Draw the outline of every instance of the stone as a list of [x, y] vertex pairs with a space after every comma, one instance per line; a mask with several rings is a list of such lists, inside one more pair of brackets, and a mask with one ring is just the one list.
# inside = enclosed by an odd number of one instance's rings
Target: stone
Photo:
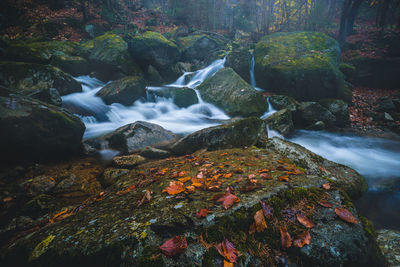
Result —
[[229, 53], [226, 59], [225, 67], [229, 67], [231, 68], [238, 74], [248, 83], [250, 83], [250, 74], [251, 60], [252, 56], [250, 52], [248, 47], [244, 47], [246, 48], [240, 48]]
[[382, 252], [388, 263], [388, 266], [391, 267], [399, 266], [400, 264], [400, 232], [393, 230], [383, 229], [381, 230], [377, 230], [377, 242]]
[[319, 104], [326, 108], [328, 110], [335, 116], [336, 120], [335, 125], [340, 126], [342, 127], [347, 125], [349, 122], [349, 117], [348, 104], [346, 104], [343, 100], [335, 99], [323, 99], [319, 101]]
[[29, 186], [29, 192], [34, 195], [37, 195], [49, 192], [50, 191], [56, 186], [56, 182], [54, 178], [46, 175], [41, 175], [32, 179], [32, 181]]
[[146, 158], [151, 159], [162, 159], [167, 158], [170, 156], [170, 152], [163, 150], [151, 147], [145, 147], [140, 151], [140, 155]]
[[313, 126], [317, 121], [323, 121], [327, 127], [333, 127], [336, 123], [336, 117], [327, 109], [316, 102], [301, 102], [298, 106], [296, 111], [294, 115], [294, 121], [295, 127], [300, 128]]
[[84, 178], [85, 177], [78, 176], [74, 174], [67, 174], [59, 177], [60, 181], [53, 190], [53, 193], [59, 197], [66, 198], [85, 198], [91, 195], [93, 195], [99, 192], [99, 184]]
[[286, 136], [290, 135], [294, 130], [294, 125], [292, 119], [292, 115], [290, 111], [286, 109], [282, 109], [282, 110], [276, 112], [266, 119], [264, 120], [269, 127], [269, 129], [276, 131], [281, 134], [281, 135]]
[[295, 112], [297, 108], [296, 100], [293, 98], [289, 96], [281, 95], [274, 95], [269, 97], [269, 101], [273, 108], [277, 110], [286, 109], [287, 109], [292, 112]]
[[388, 113], [386, 112], [384, 112], [384, 119], [387, 121], [394, 121], [393, 117]]
[[125, 177], [129, 174], [130, 170], [129, 169], [125, 169], [107, 168], [103, 173], [100, 179], [99, 180], [102, 185], [102, 186], [106, 187], [110, 186], [114, 184], [118, 181], [118, 179]]
[[146, 162], [146, 159], [143, 157], [139, 155], [133, 154], [134, 155], [118, 156], [113, 158], [112, 163], [114, 167], [120, 168], [131, 169], [137, 166]]
[[179, 39], [180, 44], [180, 48], [182, 52], [182, 60], [187, 61], [200, 60], [198, 61], [210, 60], [210, 55], [215, 53], [224, 48], [225, 43], [219, 39], [210, 35], [200, 34], [199, 35], [195, 34], [196, 35], [191, 35]]
[[156, 96], [157, 97], [171, 98], [174, 104], [181, 108], [186, 108], [192, 105], [200, 103], [196, 93], [193, 89], [186, 87], [181, 88], [173, 87], [157, 87], [155, 88], [147, 88], [148, 96], [149, 97], [154, 101]]

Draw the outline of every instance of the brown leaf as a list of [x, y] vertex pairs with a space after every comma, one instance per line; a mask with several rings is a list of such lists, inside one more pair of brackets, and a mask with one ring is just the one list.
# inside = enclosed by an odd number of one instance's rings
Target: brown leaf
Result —
[[257, 172], [262, 173], [266, 173], [270, 171], [267, 169], [262, 169]]
[[180, 253], [185, 249], [187, 248], [187, 242], [185, 237], [177, 236], [174, 237], [164, 242], [160, 247], [161, 250], [163, 254], [169, 257], [171, 257]]
[[285, 249], [291, 247], [292, 243], [292, 239], [290, 235], [287, 231], [286, 227], [282, 227], [284, 226], [280, 227], [281, 242], [281, 246]]
[[215, 246], [211, 243], [207, 243], [204, 239], [202, 235], [202, 233], [199, 237], [199, 241], [201, 245], [205, 248], [206, 248], [207, 252], [211, 247]]
[[260, 176], [261, 178], [266, 179], [272, 179], [272, 176], [270, 174], [266, 173], [261, 173]]
[[217, 202], [222, 202], [222, 207], [223, 205], [224, 209], [228, 209], [235, 203], [236, 203], [240, 202], [240, 198], [234, 195], [229, 192], [226, 193], [226, 194], [218, 199], [217, 198]]
[[321, 186], [326, 190], [329, 190], [331, 187], [330, 183], [326, 183]]
[[323, 200], [322, 200], [318, 202], [318, 204], [324, 207], [328, 208], [332, 208], [333, 206], [333, 204], [327, 201]]
[[213, 213], [207, 209], [202, 209], [196, 213], [196, 216], [198, 219], [206, 217], [209, 213]]
[[262, 208], [261, 210], [257, 211], [255, 215], [254, 216], [255, 224], [257, 233], [258, 232], [263, 232], [267, 227], [267, 226], [263, 212]]
[[264, 215], [267, 219], [270, 219], [272, 217], [273, 213], [273, 209], [272, 207], [261, 200], [259, 201], [261, 202], [259, 202], [262, 208]]
[[254, 223], [250, 225], [249, 230], [249, 234], [252, 235], [256, 232], [256, 227], [255, 223]]
[[191, 177], [182, 177], [184, 178], [179, 178], [178, 180], [183, 183], [184, 183], [192, 179]]
[[169, 185], [166, 189], [163, 190], [163, 192], [168, 192], [168, 194], [173, 195], [178, 194], [184, 191], [185, 191], [186, 187], [185, 186], [182, 182], [178, 181], [171, 181]]
[[342, 207], [337, 207], [339, 208], [335, 208], [335, 212], [338, 216], [338, 217], [347, 222], [355, 224], [358, 224], [358, 222], [356, 218], [355, 218], [351, 212], [346, 209]]
[[137, 207], [139, 207], [143, 204], [148, 203], [150, 202], [152, 198], [151, 194], [152, 192], [150, 190], [146, 189], [146, 191], [142, 197], [137, 202]]
[[224, 175], [224, 178], [228, 178], [232, 177], [232, 173], [228, 173]]
[[315, 226], [315, 224], [308, 218], [302, 213], [298, 213], [296, 216], [298, 221], [304, 226], [308, 228], [311, 228]]
[[222, 256], [229, 261], [229, 262], [234, 263], [236, 262], [238, 257], [242, 255], [241, 254], [235, 247], [232, 243], [225, 238], [224, 238], [222, 242], [218, 244], [215, 245], [216, 248], [220, 255]]
[[311, 237], [308, 230], [298, 236], [296, 240], [293, 241], [294, 246], [301, 248], [302, 247], [305, 245], [309, 245], [310, 243]]
[[127, 194], [135, 188], [135, 187], [136, 186], [132, 185], [127, 188], [127, 189], [116, 192], [116, 193], [118, 196], [122, 196]]
[[240, 187], [239, 190], [241, 192], [249, 192], [262, 188], [262, 185], [257, 183], [255, 183], [247, 182], [244, 186]]
[[9, 202], [13, 200], [13, 198], [11, 197], [5, 197], [4, 199], [3, 197], [3, 202]]
[[282, 181], [289, 182], [289, 176], [287, 175], [283, 175], [285, 176], [280, 176], [278, 177], [279, 181]]

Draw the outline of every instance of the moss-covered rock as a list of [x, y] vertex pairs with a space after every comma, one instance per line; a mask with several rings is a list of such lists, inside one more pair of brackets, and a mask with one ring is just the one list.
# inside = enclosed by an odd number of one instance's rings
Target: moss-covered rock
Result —
[[222, 109], [230, 116], [240, 116], [244, 117], [255, 116], [261, 116], [268, 108], [268, 104], [264, 96], [247, 83], [237, 74], [230, 68], [224, 68], [220, 70], [213, 76], [205, 80], [201, 85], [196, 88], [200, 93], [204, 101], [211, 103]]
[[269, 97], [269, 101], [273, 108], [277, 110], [286, 109], [290, 110], [291, 112], [295, 112], [297, 108], [297, 104], [295, 99], [289, 96], [281, 95], [274, 95]]
[[218, 126], [207, 128], [188, 135], [173, 145], [171, 149], [174, 154], [181, 155], [189, 154], [201, 149], [215, 150], [220, 149], [236, 147], [254, 146], [260, 140], [266, 136], [265, 125], [261, 119], [254, 117], [245, 119], [239, 120], [234, 120], [233, 122]]
[[1, 155], [4, 160], [20, 161], [29, 160], [37, 160], [50, 157], [57, 158], [77, 152], [81, 145], [81, 141], [85, 128], [84, 124], [80, 120], [69, 113], [55, 106], [45, 104], [45, 103], [22, 95], [14, 94], [7, 90], [0, 87], [0, 125], [2, 130], [0, 131]]
[[318, 100], [324, 98], [343, 98], [343, 74], [339, 71], [338, 64], [338, 60], [340, 53], [339, 44], [332, 38], [322, 33], [312, 32], [292, 32], [290, 33], [277, 33], [265, 37], [256, 45], [254, 53], [255, 59], [255, 68], [257, 83], [260, 87], [282, 94], [289, 95], [301, 100]]
[[194, 35], [190, 35], [186, 37], [181, 38], [178, 40], [182, 54], [182, 59], [185, 61], [189, 61], [198, 60], [202, 61], [206, 60], [211, 61], [210, 55], [214, 54], [224, 48], [225, 44], [223, 41], [217, 38], [210, 35], [200, 34], [196, 34]]
[[273, 130], [278, 132], [284, 136], [288, 136], [292, 133], [294, 129], [294, 125], [292, 119], [292, 113], [287, 109], [283, 109], [279, 111], [278, 111], [270, 116], [266, 119], [265, 120], [266, 123], [269, 127], [269, 129]]
[[247, 82], [250, 83], [250, 74], [251, 60], [252, 56], [249, 50], [249, 48], [245, 47], [247, 48], [242, 48], [235, 50], [228, 54], [226, 58], [226, 62], [225, 66], [231, 68], [238, 74]]
[[132, 105], [134, 101], [146, 96], [146, 89], [145, 91], [146, 86], [145, 82], [143, 78], [139, 76], [128, 76], [116, 81], [111, 82], [101, 89], [96, 95], [102, 98], [105, 103], [109, 104], [116, 103], [120, 103], [127, 106]]
[[320, 106], [321, 105], [331, 112], [336, 118], [335, 126], [344, 126], [348, 124], [349, 120], [349, 115], [348, 106], [343, 100], [335, 99], [323, 99], [319, 101]]
[[4, 62], [0, 62], [0, 85], [7, 87], [16, 92], [26, 95], [30, 95], [30, 94], [48, 90], [51, 88], [56, 88], [60, 95], [64, 95], [76, 92], [81, 92], [83, 87], [70, 75], [55, 67], [48, 65], [44, 65], [32, 63], [28, 63], [3, 61]]
[[297, 128], [302, 128], [313, 127], [316, 122], [322, 121], [327, 127], [333, 127], [336, 123], [336, 117], [326, 108], [316, 102], [302, 102], [298, 105], [297, 110], [294, 114], [294, 123]]
[[147, 89], [148, 95], [149, 98], [153, 99], [156, 97], [172, 98], [173, 103], [179, 107], [183, 107], [185, 108], [192, 105], [199, 103], [199, 101], [196, 93], [193, 89], [185, 87], [181, 88], [171, 87], [158, 87], [154, 88], [149, 88]]

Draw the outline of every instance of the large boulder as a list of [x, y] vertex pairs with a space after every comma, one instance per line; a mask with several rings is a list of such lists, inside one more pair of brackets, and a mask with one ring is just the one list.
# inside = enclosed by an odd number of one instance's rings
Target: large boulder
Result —
[[268, 108], [268, 104], [264, 96], [247, 83], [237, 74], [230, 68], [224, 68], [220, 70], [213, 76], [205, 80], [201, 85], [196, 88], [200, 93], [204, 101], [211, 103], [222, 109], [230, 116], [240, 116], [244, 117], [255, 116], [260, 116], [266, 112]]
[[277, 110], [286, 109], [290, 110], [292, 112], [296, 111], [297, 107], [296, 100], [293, 98], [289, 96], [281, 95], [274, 95], [269, 97], [269, 101], [273, 108]]
[[56, 157], [61, 157], [78, 151], [81, 146], [81, 142], [85, 127], [80, 119], [65, 111], [59, 108], [34, 99], [13, 93], [0, 87], [0, 125], [1, 129], [0, 133], [1, 155], [2, 159], [19, 160], [38, 160], [43, 158]]
[[286, 136], [290, 135], [294, 130], [294, 126], [292, 118], [292, 113], [287, 109], [281, 109], [283, 110], [278, 111], [270, 116], [266, 119], [265, 120], [266, 124], [268, 125], [270, 130], [272, 130], [276, 131], [281, 134], [281, 135]]
[[226, 67], [230, 67], [231, 68], [238, 74], [247, 82], [249, 83], [251, 82], [250, 73], [251, 64], [252, 56], [248, 48], [241, 48], [231, 52], [226, 58], [225, 68]]
[[316, 102], [302, 102], [298, 105], [297, 110], [294, 114], [294, 123], [297, 128], [311, 128], [318, 122], [322, 122], [328, 127], [333, 127], [336, 123], [336, 117], [326, 108]]
[[176, 142], [171, 148], [172, 152], [177, 155], [182, 155], [189, 154], [201, 149], [215, 150], [227, 148], [253, 146], [266, 137], [265, 126], [264, 122], [260, 119], [255, 117], [239, 120], [234, 120], [233, 122], [208, 128], [190, 134]]
[[127, 106], [132, 105], [134, 101], [146, 96], [146, 84], [143, 78], [139, 76], [128, 76], [119, 80], [111, 82], [101, 89], [101, 90], [95, 94], [100, 97], [109, 105], [113, 103], [119, 103]]
[[282, 94], [289, 95], [299, 100], [317, 101], [323, 98], [344, 98], [344, 78], [338, 67], [338, 61], [340, 54], [340, 47], [336, 40], [322, 33], [312, 32], [292, 32], [290, 33], [276, 33], [265, 37], [256, 45], [254, 53], [255, 59], [255, 71], [258, 85], [262, 88]]
[[323, 99], [319, 101], [319, 104], [326, 108], [328, 110], [335, 116], [336, 120], [336, 121], [335, 125], [340, 126], [345, 126], [349, 121], [349, 117], [348, 104], [346, 104], [343, 100], [335, 99]]
[[210, 55], [215, 55], [219, 51], [223, 49], [225, 44], [224, 41], [210, 35], [200, 34], [195, 35], [190, 35], [186, 37], [180, 38], [179, 41], [180, 48], [182, 52], [182, 59], [185, 61], [190, 61], [197, 60], [202, 61], [216, 59], [214, 58], [210, 59]]
[[147, 89], [148, 94], [148, 98], [150, 98], [150, 100], [155, 100], [155, 97], [158, 97], [171, 98], [174, 104], [180, 107], [186, 108], [186, 107], [199, 103], [199, 100], [196, 93], [193, 89], [185, 87], [181, 88], [173, 87], [159, 87], [151, 88], [151, 87]]
[[82, 86], [70, 75], [53, 66], [32, 63], [12, 62], [6, 61], [4, 62], [0, 62], [0, 85], [7, 87], [16, 92], [26, 95], [35, 94], [42, 91], [47, 91], [51, 88], [55, 88], [62, 95], [78, 92], [82, 92]]
[[158, 125], [151, 123], [141, 121], [137, 121], [137, 122], [123, 126], [119, 128], [113, 132], [102, 137], [103, 140], [106, 140], [111, 148], [121, 151], [124, 153], [130, 153], [135, 151], [140, 150], [148, 146], [152, 146], [154, 147], [161, 146], [165, 146], [172, 142], [176, 141], [177, 137], [174, 133], [165, 129]]

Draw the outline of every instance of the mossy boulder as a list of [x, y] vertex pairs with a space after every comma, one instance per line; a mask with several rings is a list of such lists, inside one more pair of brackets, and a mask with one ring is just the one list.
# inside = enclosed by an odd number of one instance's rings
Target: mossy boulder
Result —
[[336, 40], [322, 33], [314, 32], [293, 32], [289, 33], [276, 33], [265, 37], [256, 45], [254, 53], [255, 59], [255, 69], [257, 84], [262, 88], [282, 94], [289, 95], [299, 100], [317, 101], [323, 98], [342, 98], [343, 94], [344, 78], [338, 67], [338, 61], [340, 54], [340, 47]]
[[336, 123], [336, 117], [326, 108], [316, 102], [302, 102], [298, 105], [297, 110], [294, 114], [294, 123], [297, 128], [302, 128], [313, 127], [315, 123], [321, 121], [328, 127], [333, 127]]
[[81, 92], [83, 87], [70, 75], [53, 66], [33, 63], [12, 62], [8, 61], [0, 62], [0, 85], [7, 87], [16, 92], [26, 95], [48, 90], [51, 88], [55, 88], [62, 95], [64, 95], [76, 92]]
[[[276, 260], [282, 257], [299, 266], [381, 266], [381, 259], [373, 258], [374, 240], [365, 233], [355, 209], [340, 187], [334, 186], [329, 190], [322, 189], [321, 185], [329, 181], [323, 175], [309, 174], [307, 168], [297, 175], [290, 175], [290, 186], [277, 178], [284, 173], [282, 165], [297, 168], [292, 161], [279, 152], [256, 148], [244, 149], [240, 148], [199, 153], [184, 157], [172, 158], [143, 164], [117, 179], [100, 198], [91, 198], [77, 209], [71, 208], [66, 218], [13, 240], [2, 248], [0, 256], [4, 266], [70, 266], [76, 264], [118, 266], [214, 266], [223, 261], [214, 246], [226, 238], [242, 253], [237, 260], [237, 266], [280, 266]], [[285, 227], [293, 239], [308, 230], [311, 236], [311, 243], [300, 249], [294, 246], [287, 249], [282, 248], [280, 240], [280, 227]], [[196, 177], [198, 183], [218, 182], [219, 186], [211, 189], [200, 187], [171, 196], [164, 190], [173, 181], [183, 180], [186, 188], [192, 184], [191, 177]], [[260, 199], [273, 208], [272, 216], [266, 222], [268, 227], [262, 232], [249, 234], [250, 227], [254, 222], [254, 216], [261, 208]], [[165, 241], [177, 235], [186, 237], [188, 247], [172, 258], [164, 256], [159, 248]], [[241, 199], [227, 210], [214, 201], [220, 192], [214, 192], [219, 188], [224, 191], [229, 186], [231, 192]], [[335, 215], [334, 208], [345, 206], [358, 220], [359, 224], [348, 224]], [[296, 221], [296, 216], [302, 212], [317, 225], [309, 230]], [[251, 191], [246, 190], [249, 175], [254, 175], [259, 184]], [[212, 212], [205, 218], [196, 218], [196, 212], [207, 207]], [[332, 202], [333, 208], [326, 208], [317, 204], [322, 200]], [[258, 171], [268, 169], [271, 179], [262, 178]], [[142, 201], [145, 190], [151, 193], [150, 202]]]
[[179, 38], [178, 42], [180, 46], [182, 53], [182, 61], [189, 61], [197, 60], [201, 61], [210, 60], [210, 55], [214, 54], [223, 49], [225, 45], [224, 41], [210, 35], [200, 34], [193, 34], [195, 35], [190, 35], [186, 37]]
[[234, 120], [233, 122], [208, 128], [190, 134], [181, 139], [171, 147], [172, 152], [177, 155], [182, 155], [189, 154], [201, 149], [214, 150], [227, 148], [253, 146], [266, 137], [265, 126], [264, 122], [260, 119], [255, 117], [239, 120]]
[[247, 83], [251, 83], [250, 76], [250, 72], [251, 62], [252, 56], [249, 50], [250, 49], [246, 47], [244, 48], [240, 48], [229, 53], [226, 59], [225, 67], [229, 67], [231, 68], [244, 79]]
[[128, 106], [133, 104], [137, 100], [141, 98], [146, 96], [146, 86], [145, 82], [143, 78], [139, 76], [128, 76], [119, 80], [111, 82], [101, 89], [96, 95], [102, 98], [104, 102], [109, 105], [113, 103], [119, 103]]
[[268, 108], [268, 104], [264, 96], [247, 83], [237, 74], [230, 68], [224, 68], [220, 70], [213, 76], [205, 80], [201, 85], [196, 88], [200, 93], [204, 101], [211, 103], [222, 109], [224, 111], [231, 116], [240, 116], [245, 117], [256, 116], [260, 116], [266, 112]]
[[319, 104], [326, 108], [328, 110], [335, 116], [336, 120], [335, 126], [345, 126], [349, 121], [349, 116], [348, 105], [343, 100], [335, 99], [323, 99], [319, 101]]
[[129, 47], [129, 51], [134, 58], [138, 61], [140, 65], [149, 66], [147, 65], [152, 65], [158, 69], [165, 69], [177, 62], [179, 60], [180, 54], [178, 47], [171, 41], [167, 39], [162, 35], [156, 32], [147, 31], [141, 35], [131, 37], [128, 39]]
[[274, 95], [270, 97], [269, 96], [269, 101], [273, 108], [277, 110], [286, 109], [290, 110], [292, 112], [296, 111], [297, 107], [297, 104], [295, 99], [289, 96], [281, 95]]
[[199, 101], [196, 93], [193, 89], [185, 87], [181, 88], [171, 87], [157, 87], [153, 88], [148, 88], [147, 90], [148, 94], [148, 98], [152, 99], [150, 100], [155, 100], [155, 97], [158, 97], [171, 98], [174, 104], [180, 107], [186, 108], [186, 107], [199, 103]]
[[62, 109], [28, 97], [13, 93], [0, 87], [0, 124], [1, 128], [0, 135], [1, 150], [2, 158], [13, 161], [38, 160], [51, 157], [52, 158], [62, 157], [76, 152], [80, 149], [82, 137], [85, 130], [84, 124], [76, 117]]
[[268, 125], [270, 130], [272, 130], [276, 131], [284, 136], [287, 136], [291, 134], [294, 130], [294, 126], [292, 118], [292, 112], [287, 109], [283, 109], [279, 111], [278, 111], [270, 116], [266, 119], [265, 120], [266, 124]]

